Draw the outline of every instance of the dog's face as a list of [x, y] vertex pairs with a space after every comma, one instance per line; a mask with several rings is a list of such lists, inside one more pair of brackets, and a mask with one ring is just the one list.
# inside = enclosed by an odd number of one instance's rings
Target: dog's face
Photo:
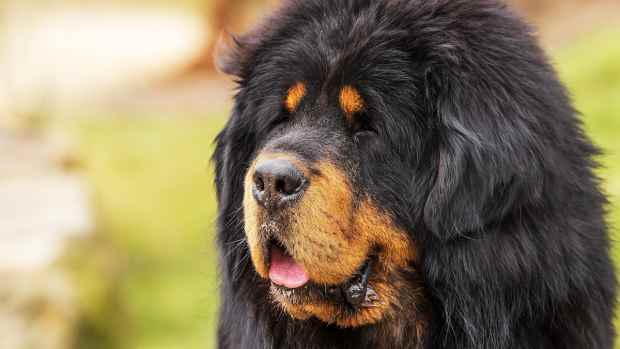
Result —
[[253, 263], [258, 274], [271, 282], [271, 295], [286, 312], [299, 319], [315, 316], [324, 321], [342, 326], [359, 326], [376, 322], [397, 306], [400, 289], [406, 288], [413, 294], [418, 290], [410, 290], [410, 279], [415, 279], [415, 271], [412, 266], [416, 256], [415, 239], [396, 223], [387, 208], [373, 198], [377, 194], [376, 182], [392, 182], [393, 187], [381, 189], [399, 193], [411, 178], [402, 178], [403, 173], [384, 167], [404, 168], [407, 160], [383, 151], [388, 145], [377, 130], [386, 127], [379, 121], [370, 121], [383, 116], [372, 106], [373, 100], [364, 95], [362, 87], [348, 84], [321, 89], [320, 81], [313, 81], [311, 76], [299, 76], [279, 97], [281, 104], [278, 110], [280, 120], [266, 130], [266, 136], [258, 149], [245, 175], [243, 205], [245, 229]]
[[[296, 319], [315, 318], [344, 327], [358, 327], [394, 317], [405, 307], [425, 313], [426, 293], [420, 264], [429, 240], [444, 243], [456, 237], [475, 232], [504, 216], [510, 209], [539, 195], [538, 167], [532, 165], [532, 154], [538, 154], [534, 126], [522, 113], [518, 100], [529, 92], [503, 76], [522, 75], [514, 48], [494, 46], [488, 51], [470, 49], [488, 35], [522, 37], [520, 24], [500, 25], [490, 34], [479, 25], [446, 27], [453, 22], [433, 21], [438, 11], [423, 6], [429, 13], [418, 12], [414, 2], [386, 1], [373, 4], [362, 1], [340, 6], [337, 2], [301, 1], [284, 8], [267, 26], [239, 39], [222, 66], [224, 71], [239, 77], [239, 90], [233, 115], [220, 139], [220, 151], [216, 154], [220, 205], [239, 213], [254, 269], [269, 286], [271, 297], [279, 307]], [[442, 2], [445, 13], [471, 9], [461, 3]], [[401, 17], [405, 5], [412, 18]], [[490, 14], [481, 11], [480, 19]]]
[[[313, 317], [345, 327], [355, 327], [374, 323], [397, 312], [403, 299], [411, 299], [411, 304], [420, 301], [423, 292], [415, 265], [417, 252], [415, 232], [407, 230], [414, 218], [396, 210], [418, 204], [418, 200], [410, 200], [413, 181], [428, 177], [429, 171], [416, 175], [413, 169], [419, 166], [427, 124], [414, 113], [416, 92], [406, 75], [381, 75], [389, 68], [408, 73], [410, 61], [403, 59], [400, 67], [394, 66], [394, 51], [378, 57], [357, 56], [355, 64], [366, 71], [340, 72], [354, 78], [342, 80], [345, 75], [322, 76], [317, 67], [295, 71], [299, 66], [294, 56], [277, 64], [286, 74], [280, 75], [269, 68], [272, 63], [268, 62], [263, 73], [258, 73], [247, 83], [252, 86], [244, 90], [263, 112], [250, 121], [260, 132], [256, 149], [251, 157], [244, 179], [243, 218], [248, 245], [256, 272], [271, 283], [271, 296], [280, 307], [298, 320]], [[262, 81], [270, 81], [269, 89], [262, 85]]]

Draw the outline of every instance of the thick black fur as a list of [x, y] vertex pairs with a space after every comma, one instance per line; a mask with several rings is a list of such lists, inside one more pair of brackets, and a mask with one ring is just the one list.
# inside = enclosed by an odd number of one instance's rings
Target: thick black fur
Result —
[[[492, 0], [298, 0], [288, 2], [258, 30], [240, 38], [222, 69], [238, 78], [239, 88], [230, 120], [217, 139], [217, 149], [214, 157], [220, 214], [218, 224], [221, 277], [221, 307], [218, 340], [220, 348], [392, 348], [422, 346], [426, 348], [613, 348], [614, 332], [612, 321], [616, 287], [604, 214], [606, 201], [593, 172], [597, 150], [587, 139], [566, 92], [531, 33], [531, 29], [500, 3]], [[381, 324], [355, 329], [339, 329], [316, 320], [296, 321], [281, 313], [269, 301], [267, 284], [254, 272], [245, 243], [242, 213], [243, 179], [249, 165], [263, 145], [293, 122], [282, 108], [283, 95], [297, 81], [310, 81], [309, 93], [336, 91], [343, 83], [358, 86], [368, 105], [361, 130], [345, 131], [341, 124], [330, 126], [349, 147], [345, 157], [359, 166], [358, 189], [366, 192], [414, 237], [420, 250], [419, 267], [429, 299], [431, 318], [422, 343], [408, 342], [408, 313], [402, 313], [402, 333], [387, 333]], [[292, 146], [300, 152], [321, 147], [331, 136], [300, 137]], [[320, 119], [306, 120], [294, 126], [321, 135]]]

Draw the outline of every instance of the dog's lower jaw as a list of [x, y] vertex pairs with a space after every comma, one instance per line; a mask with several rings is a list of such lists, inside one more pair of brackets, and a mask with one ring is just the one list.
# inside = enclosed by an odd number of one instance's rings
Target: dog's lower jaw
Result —
[[[294, 328], [310, 328], [312, 333], [320, 333], [324, 330], [332, 334], [335, 326], [340, 328], [343, 336], [353, 335], [351, 339], [361, 347], [383, 348], [387, 349], [400, 348], [418, 349], [423, 348], [429, 325], [430, 311], [428, 304], [420, 300], [414, 291], [413, 295], [403, 297], [402, 302], [390, 311], [372, 313], [367, 310], [374, 308], [360, 308], [356, 314], [349, 313], [348, 318], [343, 316], [334, 316], [333, 320], [328, 318], [329, 309], [325, 309], [323, 314], [315, 311], [322, 306], [317, 304], [313, 309], [316, 313], [312, 314], [304, 310], [304, 308], [287, 303], [275, 303], [285, 313], [289, 315], [295, 325]], [[304, 331], [299, 334], [291, 334], [295, 336], [308, 332]], [[309, 337], [308, 344], [313, 340]]]
[[371, 258], [352, 279], [338, 286], [327, 287], [323, 288], [309, 285], [302, 289], [290, 290], [273, 285], [271, 287], [271, 296], [275, 305], [293, 318], [299, 320], [306, 320], [313, 317], [327, 324], [334, 325], [341, 328], [356, 328], [389, 323], [400, 324], [408, 323], [410, 319], [399, 319], [400, 314], [411, 314], [414, 309], [419, 319], [423, 319], [426, 312], [426, 297], [417, 272], [412, 268], [405, 268], [387, 273], [385, 267]]

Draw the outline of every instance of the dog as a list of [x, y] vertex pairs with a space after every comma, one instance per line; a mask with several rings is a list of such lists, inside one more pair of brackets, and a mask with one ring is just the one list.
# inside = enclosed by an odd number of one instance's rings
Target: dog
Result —
[[606, 200], [595, 173], [598, 150], [587, 137], [566, 92], [528, 25], [503, 4], [494, 0], [289, 0], [252, 32], [236, 38], [220, 58], [220, 70], [234, 77], [238, 86], [230, 119], [217, 138], [214, 158], [219, 215], [217, 228], [221, 285], [221, 303], [217, 343], [222, 348], [612, 348], [614, 340], [613, 316], [616, 282], [605, 218]]

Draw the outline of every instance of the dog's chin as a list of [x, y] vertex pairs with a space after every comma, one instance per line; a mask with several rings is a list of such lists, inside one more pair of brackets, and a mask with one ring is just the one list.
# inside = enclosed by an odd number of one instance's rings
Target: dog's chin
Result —
[[364, 286], [360, 280], [363, 274], [354, 275], [351, 280], [340, 285], [330, 286], [317, 284], [310, 282], [302, 287], [294, 289], [288, 288], [271, 283], [270, 293], [275, 304], [286, 313], [297, 320], [307, 320], [311, 318], [316, 318], [328, 324], [332, 324], [344, 328], [351, 328], [375, 324], [385, 317], [388, 304], [379, 294], [385, 286], [379, 283], [375, 286], [372, 281], [368, 281]]
[[[370, 255], [357, 271], [344, 282], [334, 285], [329, 285], [317, 283], [305, 277], [303, 268], [296, 263], [281, 243], [273, 241], [269, 243], [268, 263], [271, 297], [278, 306], [291, 316], [299, 320], [304, 320], [315, 317], [325, 322], [335, 324], [342, 327], [354, 327], [371, 324], [381, 319], [380, 310], [384, 304], [374, 284], [378, 256]], [[273, 269], [286, 269], [276, 271]]]
[[367, 261], [357, 273], [351, 276], [349, 280], [337, 285], [323, 285], [310, 281], [301, 286], [293, 288], [282, 285], [272, 281], [270, 286], [271, 292], [276, 298], [276, 300], [288, 303], [292, 305], [302, 305], [310, 303], [316, 303], [327, 302], [345, 307], [349, 310], [354, 310], [365, 307], [372, 307], [377, 298], [377, 294], [369, 283], [372, 272], [373, 257], [369, 257]]

